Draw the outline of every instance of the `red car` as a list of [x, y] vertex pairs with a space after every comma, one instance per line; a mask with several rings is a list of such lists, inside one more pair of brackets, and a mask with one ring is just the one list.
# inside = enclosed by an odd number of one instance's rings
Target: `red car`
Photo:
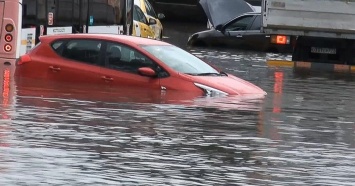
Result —
[[141, 88], [165, 91], [188, 91], [204, 95], [249, 95], [251, 94], [266, 95], [264, 91], [258, 87], [248, 82], [229, 74], [220, 71], [191, 54], [186, 51], [175, 46], [164, 42], [132, 36], [103, 34], [62, 34], [64, 35], [46, 36], [40, 37], [40, 43], [29, 52], [18, 60], [16, 64], [15, 76], [21, 78], [27, 77], [45, 79], [53, 81], [69, 82], [73, 83], [88, 84], [91, 86], [105, 86], [117, 88], [117, 92], [123, 86], [133, 86]]

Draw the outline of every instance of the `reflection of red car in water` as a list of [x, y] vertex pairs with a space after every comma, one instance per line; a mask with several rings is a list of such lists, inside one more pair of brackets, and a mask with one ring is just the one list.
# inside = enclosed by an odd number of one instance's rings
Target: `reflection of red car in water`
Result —
[[252, 94], [265, 95], [266, 93], [258, 87], [248, 82], [229, 74], [219, 71], [191, 54], [173, 45], [164, 42], [136, 37], [120, 35], [98, 34], [67, 34], [69, 35], [45, 36], [40, 38], [41, 43], [28, 53], [20, 58], [17, 64], [15, 73], [20, 79], [28, 77], [32, 78], [74, 83], [78, 83], [92, 87], [99, 87], [110, 88], [116, 92], [125, 87], [138, 87], [147, 91], [163, 91], [167, 92], [178, 91], [189, 92], [200, 95], [248, 95]]
[[68, 99], [99, 102], [110, 102], [114, 103], [123, 102], [148, 103], [181, 103], [187, 101], [192, 100], [201, 96], [200, 94], [192, 92], [183, 93], [178, 91], [167, 92], [159, 90], [148, 91], [145, 88], [125, 86], [118, 88], [113, 88], [106, 86], [93, 86], [88, 84], [84, 84], [61, 82], [48, 81], [43, 79], [21, 78], [16, 77], [16, 94], [19, 98], [23, 96], [44, 99], [49, 98]]
[[[12, 66], [4, 65], [0, 63], [0, 77], [1, 81], [0, 86], [1, 93], [0, 100], [0, 121], [1, 119], [2, 123], [0, 126], [0, 146], [4, 147], [5, 146], [7, 147], [11, 145], [7, 142], [8, 138], [9, 131], [12, 131], [12, 119], [13, 103], [15, 91], [15, 87], [13, 79], [12, 80], [13, 75], [13, 71], [11, 67]], [[4, 60], [7, 61], [9, 60]]]
[[[49, 81], [41, 79], [23, 78], [16, 77], [16, 95], [19, 102], [24, 98], [33, 98], [34, 103], [29, 103], [37, 106], [52, 107], [49, 102], [43, 100], [50, 99], [75, 100], [99, 102], [120, 103], [136, 103], [169, 104], [180, 105], [188, 107], [203, 107], [216, 108], [226, 110], [248, 110], [257, 111], [261, 109], [261, 105], [263, 101], [259, 95], [243, 96], [213, 97], [210, 98], [202, 97], [200, 93], [196, 92], [168, 91], [155, 90], [147, 91], [143, 88], [129, 87], [114, 88], [102, 86], [94, 86], [82, 84], [57, 82]], [[26, 103], [31, 100], [26, 99]], [[40, 105], [45, 103], [47, 105]]]

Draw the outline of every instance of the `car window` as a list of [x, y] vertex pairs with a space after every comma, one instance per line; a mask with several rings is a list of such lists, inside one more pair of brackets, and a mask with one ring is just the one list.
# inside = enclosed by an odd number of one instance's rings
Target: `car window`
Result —
[[261, 28], [261, 16], [259, 15], [257, 16], [256, 17], [250, 29], [251, 30], [260, 30]]
[[136, 21], [138, 21], [145, 24], [148, 24], [147, 20], [144, 14], [141, 9], [137, 6], [135, 4], [134, 11], [135, 9], [134, 14], [133, 20], [134, 19]]
[[66, 58], [90, 64], [99, 65], [100, 65], [100, 60], [99, 56], [101, 48], [102, 41], [98, 40], [93, 40], [81, 39], [79, 40], [72, 40], [66, 43], [66, 44], [63, 49], [63, 51], [61, 55]]
[[144, 0], [145, 2], [147, 13], [149, 15], [155, 18], [157, 18], [157, 16], [152, 6], [149, 2], [148, 0]]
[[178, 47], [170, 45], [169, 46], [165, 45], [148, 45], [146, 46], [142, 46], [142, 48], [149, 52], [149, 53], [153, 55], [168, 66], [176, 71], [183, 73], [190, 74], [215, 73], [218, 73], [218, 71], [200, 59], [186, 51]]
[[63, 45], [64, 41], [60, 40], [61, 41], [56, 41], [53, 43], [51, 44], [53, 45], [51, 45], [54, 50], [57, 51], [58, 51], [59, 48]]
[[65, 42], [66, 41], [60, 40], [56, 40], [58, 41], [54, 41], [51, 45], [52, 49], [58, 54], [61, 55], [63, 50], [63, 46]]
[[232, 22], [226, 26], [225, 30], [228, 31], [237, 31], [246, 30], [248, 26], [251, 22], [253, 17], [255, 16], [251, 15], [248, 15], [246, 16], [245, 16], [235, 20], [236, 21]]
[[157, 66], [152, 60], [151, 60], [147, 57], [138, 51], [132, 48], [122, 44], [118, 43], [108, 43], [106, 52], [105, 57], [105, 61], [106, 67], [117, 70], [127, 72], [133, 73], [137, 73], [138, 75], [138, 69], [142, 67], [150, 67], [156, 70]]
[[136, 7], [134, 7], [133, 16], [133, 20], [138, 21], [139, 21], [139, 17], [137, 11], [136, 12]]

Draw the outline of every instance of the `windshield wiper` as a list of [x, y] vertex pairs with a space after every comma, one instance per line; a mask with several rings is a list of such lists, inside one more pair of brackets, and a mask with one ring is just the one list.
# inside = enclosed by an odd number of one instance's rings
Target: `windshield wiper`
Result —
[[220, 73], [199, 73], [195, 75], [200, 76], [207, 76], [216, 75], [220, 75]]
[[220, 76], [226, 76], [228, 75], [224, 72], [221, 72], [217, 73], [199, 73], [194, 75], [201, 76], [213, 76], [211, 75]]
[[211, 73], [213, 72], [209, 73], [186, 73], [186, 74], [194, 76], [227, 76], [229, 75], [225, 72], [221, 71], [218, 73]]
[[229, 75], [225, 72], [223, 71], [222, 71], [220, 71], [220, 74], [227, 76]]

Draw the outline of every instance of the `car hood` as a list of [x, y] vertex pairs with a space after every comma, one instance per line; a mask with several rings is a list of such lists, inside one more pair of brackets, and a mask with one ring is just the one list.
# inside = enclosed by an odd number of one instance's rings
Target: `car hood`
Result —
[[225, 24], [225, 23], [238, 16], [248, 12], [252, 12], [256, 11], [254, 7], [248, 3], [243, 0], [200, 0], [199, 2], [203, 9], [207, 17], [210, 21], [213, 27], [215, 28], [219, 25]]
[[227, 93], [231, 95], [249, 95], [253, 94], [258, 95], [266, 95], [266, 92], [257, 86], [249, 82], [242, 79], [229, 74], [227, 75], [229, 76], [193, 76], [193, 79], [195, 83], [197, 83], [211, 87], [222, 91]]
[[195, 33], [191, 35], [191, 37], [187, 40], [190, 40], [193, 36], [198, 35], [199, 39], [200, 38], [215, 36], [224, 36], [220, 31], [213, 29], [209, 29], [211, 30], [206, 30], [198, 32]]

